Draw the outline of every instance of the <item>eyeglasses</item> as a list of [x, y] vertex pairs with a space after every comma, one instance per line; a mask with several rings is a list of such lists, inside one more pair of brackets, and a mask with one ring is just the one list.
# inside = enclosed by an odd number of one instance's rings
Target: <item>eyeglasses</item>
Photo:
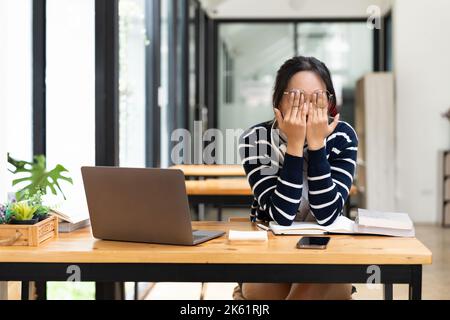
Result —
[[334, 95], [329, 92], [330, 91], [324, 90], [317, 90], [312, 93], [313, 94], [308, 94], [302, 89], [291, 89], [291, 90], [283, 92], [283, 95], [289, 95], [292, 93], [299, 93], [304, 96], [306, 102], [307, 101], [311, 102], [316, 105], [319, 101], [319, 97], [323, 95], [325, 92], [327, 99], [327, 101], [331, 101]]

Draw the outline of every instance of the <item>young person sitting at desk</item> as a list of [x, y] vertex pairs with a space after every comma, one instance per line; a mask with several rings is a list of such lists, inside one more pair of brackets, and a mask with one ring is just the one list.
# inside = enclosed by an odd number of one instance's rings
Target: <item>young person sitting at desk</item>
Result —
[[[239, 149], [242, 163], [254, 195], [254, 201], [251, 208], [251, 219], [263, 221], [273, 220], [282, 225], [290, 225], [294, 220], [307, 221], [315, 221], [322, 225], [329, 225], [341, 214], [353, 180], [356, 164], [358, 139], [354, 130], [348, 123], [340, 121], [336, 108], [336, 97], [329, 70], [324, 63], [312, 57], [299, 56], [288, 60], [282, 65], [277, 74], [273, 96], [275, 119], [252, 127], [241, 135]], [[242, 283], [235, 290], [235, 298], [256, 299], [351, 299], [351, 284]]]

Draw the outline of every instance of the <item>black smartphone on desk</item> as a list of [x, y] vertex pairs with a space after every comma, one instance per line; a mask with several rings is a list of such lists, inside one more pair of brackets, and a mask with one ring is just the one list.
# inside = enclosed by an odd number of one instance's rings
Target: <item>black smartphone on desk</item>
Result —
[[302, 237], [297, 243], [297, 246], [295, 246], [299, 249], [326, 249], [326, 247], [330, 239], [330, 237], [316, 237], [304, 236], [306, 237]]

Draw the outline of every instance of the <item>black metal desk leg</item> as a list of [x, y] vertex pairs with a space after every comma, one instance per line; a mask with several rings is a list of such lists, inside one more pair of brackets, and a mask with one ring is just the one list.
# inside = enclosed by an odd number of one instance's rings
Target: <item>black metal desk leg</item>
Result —
[[36, 295], [36, 299], [39, 300], [47, 300], [47, 282], [43, 281], [37, 281], [36, 283], [35, 281]]
[[135, 282], [134, 285], [134, 300], [139, 300], [139, 282]]
[[218, 212], [217, 221], [222, 221], [222, 205], [219, 204], [218, 208]]
[[412, 300], [421, 300], [422, 298], [422, 265], [414, 265], [412, 266], [411, 267], [411, 277], [409, 287], [409, 299]]
[[344, 216], [348, 217], [349, 219], [350, 217], [350, 196], [348, 196], [346, 201], [344, 205]]
[[30, 289], [29, 282], [27, 281], [22, 281], [21, 284], [21, 300], [29, 300], [29, 287]]
[[98, 300], [124, 300], [125, 298], [125, 292], [124, 283], [122, 282], [96, 282], [96, 290], [95, 299]]
[[383, 294], [384, 292], [384, 300], [393, 300], [393, 284], [391, 283], [384, 283]]

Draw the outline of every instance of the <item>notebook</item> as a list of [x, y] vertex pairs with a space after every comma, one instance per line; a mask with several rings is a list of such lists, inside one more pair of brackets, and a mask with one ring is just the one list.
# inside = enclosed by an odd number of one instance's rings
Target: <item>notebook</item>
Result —
[[67, 200], [58, 203], [51, 206], [51, 213], [55, 216], [59, 218], [59, 232], [65, 233], [66, 232], [70, 232], [90, 225], [90, 223], [87, 206], [84, 200]]
[[374, 234], [379, 234], [392, 236], [409, 237], [415, 237], [415, 231], [413, 223], [408, 214], [395, 212], [382, 212], [380, 211], [363, 209], [359, 208], [357, 216], [355, 220], [355, 232], [359, 233]]
[[415, 237], [415, 231], [413, 223], [407, 213], [383, 212], [374, 210], [358, 209], [357, 218], [353, 221], [346, 217], [340, 215], [330, 226], [322, 226], [314, 222], [295, 222], [289, 226], [282, 226], [273, 221], [269, 223], [270, 228], [275, 235], [309, 235], [330, 233], [343, 234], [366, 234], [381, 235], [403, 237]]
[[273, 233], [277, 235], [306, 235], [317, 234], [334, 233], [351, 234], [355, 232], [354, 229], [355, 222], [344, 216], [339, 216], [334, 223], [328, 226], [322, 226], [314, 222], [293, 222], [293, 224], [289, 226], [284, 226], [280, 225], [273, 221], [269, 222], [269, 226]]

